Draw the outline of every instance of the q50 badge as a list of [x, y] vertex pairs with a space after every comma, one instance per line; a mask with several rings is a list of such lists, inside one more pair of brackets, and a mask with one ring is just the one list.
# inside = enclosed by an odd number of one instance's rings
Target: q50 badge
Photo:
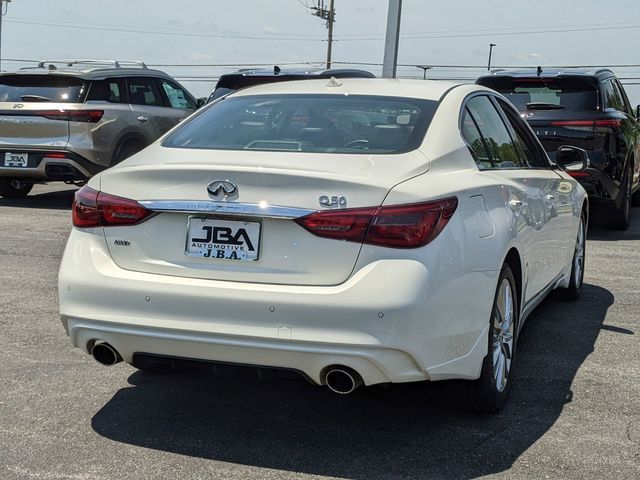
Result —
[[347, 200], [345, 196], [333, 196], [329, 197], [329, 196], [324, 195], [319, 197], [319, 202], [321, 206], [329, 208], [345, 208], [347, 205]]

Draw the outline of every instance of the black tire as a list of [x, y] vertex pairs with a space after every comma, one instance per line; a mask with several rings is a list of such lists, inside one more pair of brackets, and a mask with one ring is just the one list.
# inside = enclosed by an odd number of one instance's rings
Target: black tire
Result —
[[623, 231], [628, 229], [630, 224], [630, 213], [632, 201], [631, 189], [632, 181], [632, 170], [629, 170], [624, 178], [624, 184], [619, 195], [622, 195], [622, 201], [619, 208], [616, 209], [611, 225], [612, 229]]
[[632, 196], [632, 206], [640, 206], [640, 185], [638, 189]]
[[33, 183], [15, 179], [0, 179], [0, 196], [7, 198], [21, 198], [27, 196], [33, 187]]
[[140, 151], [145, 148], [145, 145], [140, 142], [136, 141], [131, 141], [122, 145], [118, 150], [110, 166], [118, 165], [117, 164], [132, 156]]
[[568, 301], [574, 301], [580, 298], [583, 286], [584, 270], [586, 255], [585, 256], [586, 246], [586, 235], [587, 229], [585, 212], [582, 213], [580, 221], [580, 229], [577, 236], [573, 259], [572, 260], [571, 279], [568, 288], [559, 289], [558, 293], [561, 299]]
[[[465, 382], [462, 386], [463, 404], [469, 410], [485, 413], [497, 413], [504, 407], [512, 387], [520, 309], [515, 278], [509, 265], [505, 264], [500, 273], [493, 304], [488, 337], [488, 353], [482, 364], [481, 375], [478, 380]], [[504, 331], [498, 332], [495, 325], [496, 321], [500, 318], [500, 312], [499, 303], [504, 301], [505, 295], [502, 290], [508, 286], [512, 298], [511, 319], [511, 346], [509, 352], [506, 348]], [[500, 361], [496, 356], [504, 354], [504, 364], [505, 374], [500, 375]], [[497, 377], [501, 378], [499, 386]], [[504, 326], [504, 322], [497, 322]]]

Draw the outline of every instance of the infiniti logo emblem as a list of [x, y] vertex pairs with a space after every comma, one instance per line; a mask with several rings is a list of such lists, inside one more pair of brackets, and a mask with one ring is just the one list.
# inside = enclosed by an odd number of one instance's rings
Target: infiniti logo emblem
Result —
[[238, 192], [238, 188], [236, 184], [228, 180], [216, 180], [216, 181], [209, 183], [207, 187], [207, 190], [210, 195], [214, 197], [219, 197], [226, 198], [235, 194]]

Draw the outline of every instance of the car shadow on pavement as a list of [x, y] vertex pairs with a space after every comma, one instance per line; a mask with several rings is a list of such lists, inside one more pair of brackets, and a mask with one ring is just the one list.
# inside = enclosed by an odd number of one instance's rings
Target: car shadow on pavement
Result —
[[565, 406], [573, 397], [571, 386], [576, 373], [593, 348], [614, 297], [607, 289], [586, 284], [580, 302], [564, 303], [552, 297], [543, 302], [526, 324], [521, 335], [516, 380], [509, 404], [500, 415], [479, 415], [455, 409], [455, 382], [400, 384], [387, 388], [371, 387], [343, 397], [331, 394], [325, 389], [289, 379], [260, 380], [247, 373], [230, 376], [217, 376], [198, 369], [165, 376], [136, 372], [128, 379], [132, 386], [119, 391], [92, 419], [92, 427], [100, 435], [116, 441], [157, 450], [225, 462], [302, 473], [367, 480], [382, 478], [470, 478], [505, 471], [554, 424]]
[[7, 206], [5, 207], [40, 209], [71, 210], [73, 200], [76, 189], [70, 189], [68, 190], [56, 191], [44, 193], [31, 194], [22, 198], [13, 199], [0, 197], [0, 207]]

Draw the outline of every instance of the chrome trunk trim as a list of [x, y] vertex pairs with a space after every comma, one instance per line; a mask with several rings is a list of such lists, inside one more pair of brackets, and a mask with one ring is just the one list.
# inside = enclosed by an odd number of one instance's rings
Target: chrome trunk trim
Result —
[[271, 205], [262, 202], [258, 204], [233, 202], [220, 202], [203, 200], [199, 201], [171, 200], [143, 200], [138, 202], [146, 208], [156, 212], [199, 213], [215, 213], [229, 215], [234, 215], [248, 217], [293, 219], [305, 216], [316, 211], [313, 210], [291, 207]]

